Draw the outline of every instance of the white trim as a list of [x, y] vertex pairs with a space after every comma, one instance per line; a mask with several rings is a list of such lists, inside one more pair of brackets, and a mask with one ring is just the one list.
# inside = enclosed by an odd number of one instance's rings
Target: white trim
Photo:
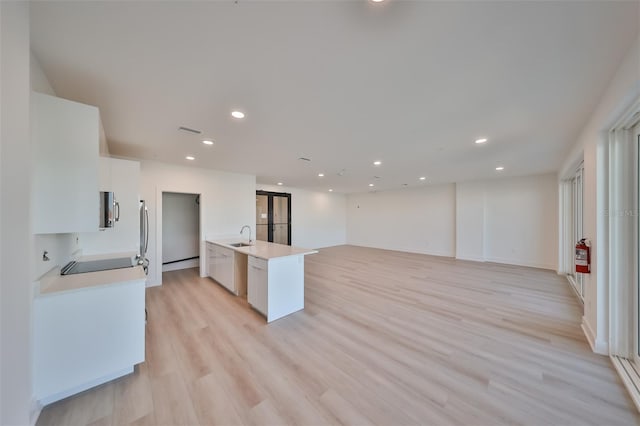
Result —
[[584, 299], [582, 295], [579, 292], [577, 288], [577, 284], [574, 277], [572, 275], [566, 274], [565, 276], [567, 279], [569, 283], [570, 287], [578, 298], [578, 299], [582, 304], [584, 307]]
[[199, 259], [188, 259], [183, 261], [166, 264], [162, 266], [162, 272], [166, 272], [179, 270], [199, 267]]
[[488, 262], [503, 264], [508, 265], [521, 266], [542, 269], [550, 270], [555, 271], [556, 269], [556, 265], [539, 263], [535, 262], [530, 262], [510, 259], [506, 258], [492, 257], [484, 258], [487, 263]]
[[621, 124], [620, 128], [611, 131], [608, 146], [609, 159], [608, 166], [609, 202], [607, 214], [609, 237], [608, 251], [609, 265], [609, 337], [612, 354], [625, 358], [633, 356], [635, 338], [633, 334], [634, 290], [631, 283], [637, 281], [637, 274], [635, 268], [637, 259], [635, 251], [636, 247], [637, 224], [634, 216], [626, 214], [632, 212], [637, 205], [635, 185], [633, 181], [635, 174], [636, 147], [629, 131]]
[[188, 194], [199, 195], [200, 199], [199, 210], [199, 238], [200, 246], [199, 261], [198, 265], [200, 270], [199, 274], [202, 278], [206, 269], [205, 261], [203, 253], [206, 253], [206, 245], [203, 233], [203, 208], [205, 195], [201, 192], [193, 192], [176, 189], [169, 187], [162, 187], [156, 186], [156, 220], [155, 251], [156, 255], [155, 268], [156, 282], [152, 283], [147, 282], [147, 287], [162, 286], [162, 274], [163, 270], [162, 259], [162, 217], [163, 193], [166, 192]]
[[37, 422], [42, 411], [43, 407], [35, 398], [32, 398], [31, 402], [30, 417], [30, 426], [35, 426]]
[[613, 130], [614, 129], [620, 128], [625, 130], [629, 130], [637, 124], [640, 118], [638, 116], [638, 112], [640, 112], [640, 98], [638, 98], [634, 101], [633, 101], [629, 107], [625, 109], [625, 112], [621, 114], [620, 118], [612, 124], [609, 128]]
[[468, 256], [456, 256], [456, 260], [461, 260], [479, 262], [485, 262], [485, 259], [480, 257]]
[[90, 381], [79, 386], [51, 395], [46, 396], [37, 401], [42, 407], [52, 403], [94, 387], [115, 379], [129, 374], [134, 371], [134, 367], [132, 366]]
[[609, 351], [608, 344], [604, 341], [600, 339], [596, 339], [595, 334], [593, 330], [585, 317], [583, 315], [582, 320], [581, 327], [586, 338], [593, 352], [598, 354], [605, 355], [609, 355]]
[[584, 316], [582, 318], [581, 327], [586, 338], [593, 352], [595, 352], [595, 334]]
[[613, 365], [625, 386], [638, 411], [640, 411], [640, 378], [637, 371], [632, 364], [628, 360], [614, 356], [610, 356]]

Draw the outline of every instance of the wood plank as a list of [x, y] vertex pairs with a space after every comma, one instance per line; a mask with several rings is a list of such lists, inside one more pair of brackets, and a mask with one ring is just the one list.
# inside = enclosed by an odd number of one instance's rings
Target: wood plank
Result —
[[44, 408], [38, 425], [179, 424], [271, 425], [294, 424], [436, 424], [440, 425], [499, 424], [640, 424], [640, 418], [608, 358], [592, 353], [580, 327], [582, 308], [565, 279], [551, 271], [341, 245], [323, 250], [305, 260], [305, 309], [267, 325], [264, 318], [249, 308], [245, 298], [235, 297], [210, 279], [198, 277], [197, 268], [164, 273], [164, 286], [147, 289], [147, 361], [130, 376]]

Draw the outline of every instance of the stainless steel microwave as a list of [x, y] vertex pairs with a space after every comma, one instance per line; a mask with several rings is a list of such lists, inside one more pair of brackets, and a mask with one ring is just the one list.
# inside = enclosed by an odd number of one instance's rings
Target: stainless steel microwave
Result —
[[119, 205], [115, 198], [114, 192], [100, 192], [100, 198], [99, 227], [100, 229], [111, 228], [115, 226], [115, 224], [119, 219], [120, 214], [120, 210]]

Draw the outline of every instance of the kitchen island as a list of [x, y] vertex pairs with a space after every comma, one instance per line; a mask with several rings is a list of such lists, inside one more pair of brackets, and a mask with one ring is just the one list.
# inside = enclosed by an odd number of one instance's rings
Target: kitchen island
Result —
[[261, 241], [248, 242], [236, 240], [219, 240], [207, 241], [207, 275], [236, 295], [241, 297], [246, 293], [248, 303], [256, 310], [266, 317], [268, 323], [304, 308], [304, 256], [318, 251]]

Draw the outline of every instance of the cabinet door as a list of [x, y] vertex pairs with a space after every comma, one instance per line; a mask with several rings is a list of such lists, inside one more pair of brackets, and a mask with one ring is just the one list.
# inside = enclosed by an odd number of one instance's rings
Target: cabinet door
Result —
[[234, 250], [218, 246], [217, 249], [216, 276], [216, 281], [217, 281], [229, 290], [235, 293], [234, 272]]
[[97, 108], [47, 95], [33, 92], [31, 99], [31, 125], [34, 167], [33, 172], [32, 210], [33, 214], [33, 233], [53, 233], [87, 232], [98, 230], [99, 189], [98, 180], [99, 114]]
[[266, 316], [268, 315], [267, 303], [268, 301], [268, 262], [265, 260], [250, 256], [248, 259], [248, 286], [247, 299], [249, 304]]
[[210, 277], [229, 290], [235, 293], [236, 292], [234, 280], [234, 251], [215, 244], [210, 244], [210, 252], [208, 249], [208, 274]]
[[145, 288], [144, 279], [131, 282], [104, 286], [57, 294], [45, 295], [34, 299], [34, 395], [40, 403], [47, 404], [104, 382], [106, 377], [117, 377], [123, 370], [132, 369], [134, 365], [144, 361], [145, 353]]
[[207, 275], [213, 279], [215, 279], [215, 269], [216, 251], [216, 247], [215, 245], [211, 243], [207, 243]]

